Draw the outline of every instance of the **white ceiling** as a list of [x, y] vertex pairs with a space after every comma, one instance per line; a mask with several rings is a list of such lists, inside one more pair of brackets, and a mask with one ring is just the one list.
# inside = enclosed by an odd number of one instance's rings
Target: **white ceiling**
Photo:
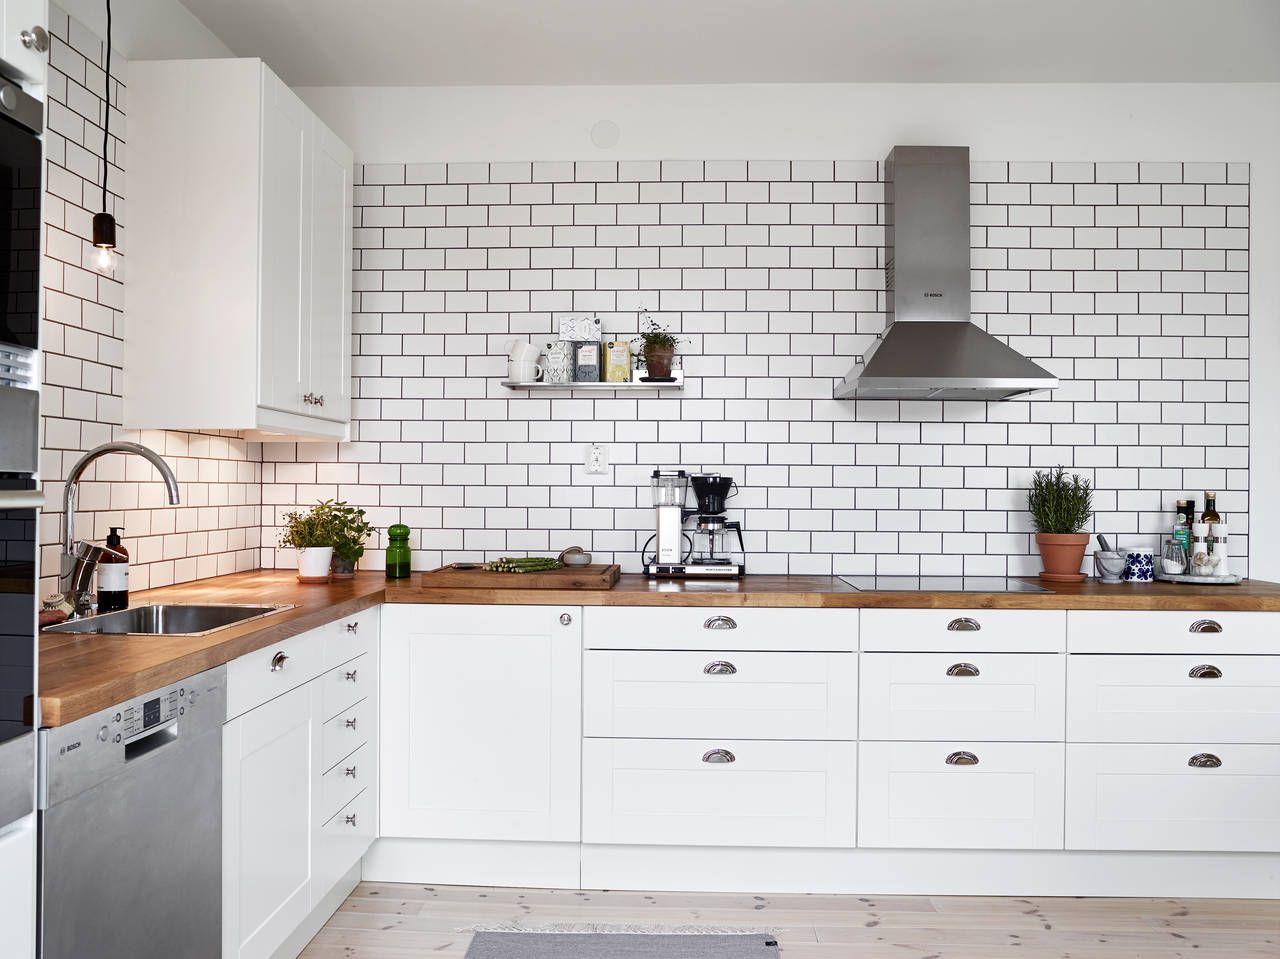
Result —
[[237, 55], [263, 57], [289, 84], [302, 86], [780, 82], [1280, 81], [1280, 0], [360, 0], [182, 0]]

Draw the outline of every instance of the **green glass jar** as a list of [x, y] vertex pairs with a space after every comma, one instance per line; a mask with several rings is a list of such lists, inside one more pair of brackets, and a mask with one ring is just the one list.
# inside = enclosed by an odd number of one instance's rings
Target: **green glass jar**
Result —
[[386, 576], [387, 580], [409, 578], [411, 571], [411, 549], [409, 544], [410, 528], [403, 524], [394, 524], [388, 528], [389, 542], [386, 551]]

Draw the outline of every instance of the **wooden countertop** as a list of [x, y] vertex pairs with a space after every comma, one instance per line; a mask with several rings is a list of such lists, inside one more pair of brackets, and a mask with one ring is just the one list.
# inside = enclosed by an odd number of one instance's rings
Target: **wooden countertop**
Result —
[[352, 580], [324, 585], [299, 585], [292, 570], [267, 570], [236, 574], [133, 594], [132, 605], [155, 603], [293, 604], [296, 608], [201, 636], [81, 636], [43, 632], [40, 645], [40, 694], [43, 726], [61, 725], [166, 684], [225, 663], [263, 647], [382, 603], [617, 606], [705, 606], [799, 608], [936, 608], [1280, 611], [1280, 584], [1253, 580], [1233, 587], [1199, 587], [1160, 583], [1104, 586], [1091, 581], [1076, 585], [1056, 585], [1046, 593], [900, 592], [861, 592], [832, 576], [752, 575], [731, 583], [655, 581], [629, 573], [611, 590], [462, 589], [424, 587], [419, 576], [388, 583], [381, 572], [360, 573]]
[[997, 592], [870, 592], [857, 590], [836, 577], [791, 575], [749, 575], [740, 580], [720, 583], [651, 579], [628, 573], [609, 591], [495, 589], [489, 590], [425, 587], [418, 576], [386, 583], [386, 603], [430, 603], [611, 606], [708, 606], [802, 608], [951, 608], [1280, 611], [1280, 584], [1251, 580], [1235, 586], [1200, 586], [1164, 583], [1103, 585], [1091, 580], [1078, 584], [1053, 584], [1050, 592], [1013, 593]]
[[200, 636], [113, 636], [42, 633], [40, 638], [39, 681], [42, 726], [60, 726], [156, 688], [225, 663], [263, 647], [382, 603], [385, 578], [381, 573], [361, 573], [351, 580], [321, 585], [300, 585], [294, 572], [273, 570], [229, 575], [176, 586], [137, 592], [130, 597], [133, 606], [151, 603], [288, 604], [296, 607]]

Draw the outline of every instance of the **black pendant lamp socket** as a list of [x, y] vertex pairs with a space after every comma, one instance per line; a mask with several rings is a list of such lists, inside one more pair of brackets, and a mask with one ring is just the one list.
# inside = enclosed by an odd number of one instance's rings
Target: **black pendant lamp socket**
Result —
[[95, 248], [93, 259], [93, 268], [102, 275], [112, 276], [115, 271], [117, 258], [116, 249], [116, 223], [113, 215], [107, 211], [108, 199], [107, 181], [109, 168], [109, 135], [111, 102], [110, 95], [111, 71], [112, 21], [111, 0], [105, 0], [106, 6], [105, 68], [104, 81], [104, 129], [102, 159], [103, 163], [102, 182], [102, 211], [94, 215], [92, 223], [92, 243]]

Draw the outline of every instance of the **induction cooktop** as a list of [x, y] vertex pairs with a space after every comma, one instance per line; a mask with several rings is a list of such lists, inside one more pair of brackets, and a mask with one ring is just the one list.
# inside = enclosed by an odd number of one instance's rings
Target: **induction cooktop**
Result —
[[840, 576], [841, 581], [860, 591], [875, 592], [971, 592], [976, 593], [1017, 592], [1034, 593], [1051, 591], [1043, 587], [1017, 579], [997, 577], [925, 576], [921, 577], [903, 576]]

